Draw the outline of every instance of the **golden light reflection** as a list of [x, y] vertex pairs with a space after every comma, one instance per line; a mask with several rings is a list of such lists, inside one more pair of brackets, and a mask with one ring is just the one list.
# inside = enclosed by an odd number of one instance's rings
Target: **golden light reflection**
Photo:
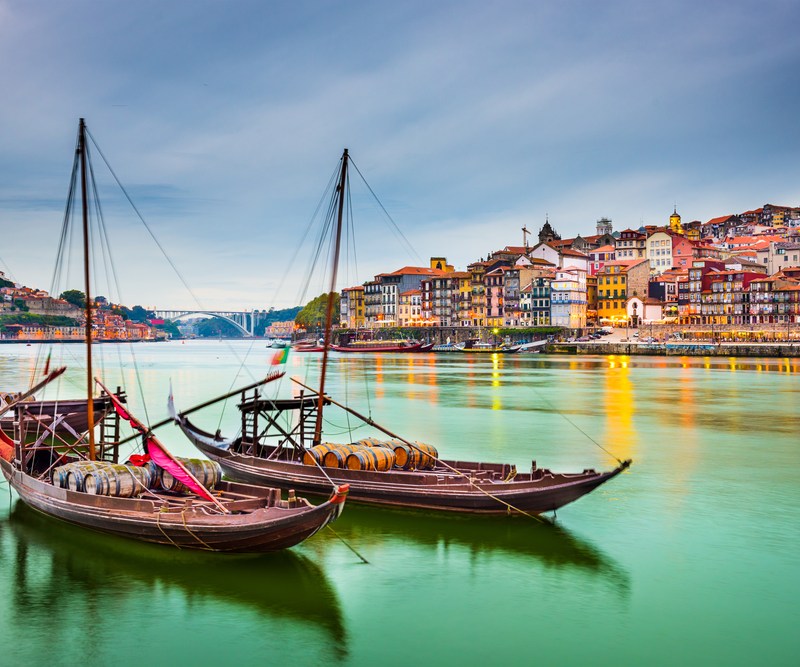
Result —
[[[604, 374], [605, 382], [605, 402], [606, 428], [603, 442], [608, 444], [607, 448], [617, 457], [621, 459], [634, 458], [633, 453], [637, 448], [637, 438], [633, 425], [633, 417], [635, 413], [633, 387], [628, 366], [629, 357], [622, 356], [620, 360], [619, 368], [616, 361], [609, 361], [610, 372]], [[609, 455], [608, 460], [609, 465], [616, 465], [616, 459]]]
[[383, 369], [383, 362], [382, 355], [372, 355], [375, 359], [374, 376], [375, 389], [374, 392], [376, 398], [381, 399], [385, 397], [385, 390], [383, 386], [384, 382]]

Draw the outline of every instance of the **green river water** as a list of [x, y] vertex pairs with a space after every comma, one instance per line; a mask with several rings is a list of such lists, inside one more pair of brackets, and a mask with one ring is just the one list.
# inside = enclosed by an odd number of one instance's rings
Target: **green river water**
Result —
[[[0, 665], [588, 665], [796, 665], [800, 657], [800, 360], [517, 355], [495, 358], [429, 355], [333, 356], [326, 390], [400, 434], [436, 445], [449, 458], [511, 462], [526, 470], [534, 458], [539, 466], [566, 471], [614, 467], [614, 457], [634, 459], [631, 470], [560, 512], [555, 527], [522, 518], [467, 518], [349, 506], [333, 528], [371, 562], [363, 565], [329, 530], [288, 551], [259, 557], [188, 553], [99, 535], [35, 514], [0, 486]], [[124, 345], [99, 345], [98, 371], [110, 386], [125, 383], [134, 415], [154, 421], [163, 418], [170, 379], [178, 406], [187, 407], [263, 376], [272, 354], [261, 342], [192, 341], [133, 345], [135, 362]], [[4, 345], [0, 347], [0, 389], [16, 390], [28, 384], [40, 346]], [[53, 359], [70, 365], [58, 394], [79, 396], [84, 385], [82, 347], [64, 344], [53, 349]], [[197, 414], [196, 424], [234, 434], [238, 415], [233, 402]], [[334, 411], [327, 413], [329, 439], [343, 442], [375, 433]], [[313, 381], [318, 373], [319, 355], [290, 355], [286, 373]], [[178, 455], [194, 452], [175, 427], [161, 429], [160, 438]]]

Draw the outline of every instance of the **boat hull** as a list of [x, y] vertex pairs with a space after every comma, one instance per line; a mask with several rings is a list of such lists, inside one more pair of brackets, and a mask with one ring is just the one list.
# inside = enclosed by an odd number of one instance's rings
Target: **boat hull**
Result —
[[351, 345], [345, 346], [331, 345], [330, 349], [337, 352], [354, 353], [405, 353], [430, 351], [432, 344], [417, 343], [409, 345]]
[[[98, 496], [61, 489], [18, 470], [5, 460], [0, 460], [4, 476], [25, 504], [45, 515], [91, 530], [136, 540], [187, 549], [240, 553], [254, 553], [274, 551], [293, 546], [313, 535], [341, 515], [343, 500], [325, 502], [317, 506], [305, 506], [287, 509], [267, 505], [265, 489], [254, 489], [243, 485], [222, 483], [226, 489], [255, 495], [263, 500], [261, 508], [253, 509], [259, 500], [243, 501], [237, 506], [242, 512], [234, 514], [209, 514], [193, 503], [187, 503], [183, 509], [166, 511], [151, 500]], [[230, 505], [232, 511], [237, 509], [236, 503]]]
[[[218, 448], [202, 437], [194, 438], [184, 425], [184, 432], [202, 453], [219, 463], [227, 477], [246, 483], [296, 489], [300, 493], [320, 495], [330, 493], [331, 483], [325, 475], [336, 484], [349, 484], [349, 501], [368, 504], [474, 514], [502, 515], [514, 514], [516, 509], [533, 515], [556, 510], [582, 497], [614, 477], [628, 467], [628, 461], [612, 471], [598, 473], [590, 470], [574, 475], [561, 475], [540, 471], [540, 476], [528, 474], [520, 481], [470, 483], [468, 477], [443, 469], [425, 472], [392, 470], [386, 472], [325, 468], [323, 473], [320, 468], [297, 461], [279, 461], [242, 455]], [[466, 467], [477, 464], [457, 464]]]

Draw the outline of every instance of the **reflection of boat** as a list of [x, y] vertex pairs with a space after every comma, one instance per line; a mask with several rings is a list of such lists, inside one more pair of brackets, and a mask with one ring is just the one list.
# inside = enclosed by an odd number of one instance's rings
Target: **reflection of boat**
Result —
[[337, 532], [355, 544], [370, 545], [389, 539], [431, 546], [463, 547], [473, 554], [486, 554], [503, 553], [530, 557], [549, 567], [581, 569], [611, 576], [625, 589], [628, 585], [628, 575], [620, 566], [589, 543], [584, 542], [559, 525], [551, 523], [535, 524], [531, 522], [505, 521], [500, 522], [488, 517], [465, 517], [432, 513], [379, 509], [362, 506], [352, 506], [337, 527]]
[[15, 594], [23, 599], [12, 605], [18, 614], [30, 613], [32, 621], [41, 622], [41, 609], [47, 609], [54, 628], [70, 626], [69, 615], [87, 599], [113, 600], [115, 606], [138, 601], [145, 605], [158, 592], [180, 592], [196, 602], [205, 599], [247, 607], [281, 623], [288, 619], [306, 626], [309, 630], [320, 629], [327, 635], [334, 651], [341, 656], [346, 653], [346, 629], [336, 592], [323, 571], [313, 561], [292, 551], [251, 557], [222, 558], [214, 554], [168, 551], [149, 545], [123, 541], [52, 522], [18, 502], [10, 513], [3, 536], [4, 551], [17, 552], [5, 565], [14, 568]]
[[[144, 424], [138, 422], [123, 405], [125, 398], [121, 391], [112, 396], [92, 375], [92, 333], [94, 304], [90, 295], [89, 220], [88, 201], [97, 202], [97, 192], [88, 192], [89, 175], [94, 173], [88, 163], [87, 130], [81, 118], [63, 238], [68, 237], [68, 225], [77, 190], [82, 194], [87, 372], [86, 424], [95, 425], [93, 391], [96, 382], [103, 391], [103, 405], [110, 401], [114, 412], [100, 414], [99, 442], [95, 441], [94, 426], [68, 443], [54, 429], [60, 414], [48, 425], [25, 418], [27, 403], [18, 400], [15, 405], [15, 442], [1, 433], [0, 469], [22, 501], [42, 513], [76, 525], [119, 536], [183, 548], [237, 552], [260, 552], [292, 547], [335, 520], [341, 512], [347, 489], [337, 489], [329, 500], [315, 507], [302, 498], [281, 499], [279, 490], [217, 481], [213, 495], [197, 478], [199, 471], [193, 471], [166, 451]], [[141, 435], [154, 468], [115, 465], [120, 462], [119, 439], [120, 419], [126, 420]], [[64, 369], [51, 373], [40, 386], [57, 377]], [[166, 486], [165, 475], [183, 485]], [[160, 476], [161, 485], [150, 483], [157, 472]], [[80, 173], [81, 188], [75, 188]]]
[[[189, 421], [186, 415], [176, 415], [176, 420], [186, 435], [202, 453], [219, 464], [230, 478], [245, 482], [271, 485], [316, 494], [329, 493], [331, 485], [349, 484], [351, 499], [367, 503], [469, 513], [496, 514], [518, 513], [535, 514], [555, 510], [585, 495], [626, 469], [631, 461], [621, 461], [613, 470], [601, 472], [589, 469], [576, 473], [557, 473], [531, 465], [530, 471], [519, 472], [509, 463], [466, 462], [440, 459], [435, 449], [421, 443], [409, 442], [326, 395], [324, 390], [331, 329], [336, 276], [347, 184], [348, 153], [344, 150], [339, 180], [327, 211], [339, 213], [335, 225], [328, 219], [328, 229], [336, 229], [333, 266], [326, 318], [320, 385], [318, 392], [297, 381], [309, 393], [295, 398], [266, 399], [257, 394], [243, 397], [238, 406], [242, 414], [240, 437], [227, 439], [202, 430]], [[322, 445], [323, 408], [331, 403], [389, 436], [392, 440], [367, 439], [352, 451], [339, 449], [332, 453], [330, 444]]]

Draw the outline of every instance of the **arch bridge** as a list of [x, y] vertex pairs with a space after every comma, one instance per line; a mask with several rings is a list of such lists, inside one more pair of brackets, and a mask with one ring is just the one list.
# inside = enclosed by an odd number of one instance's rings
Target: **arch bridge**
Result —
[[190, 316], [203, 316], [217, 318], [226, 321], [234, 326], [246, 337], [250, 337], [254, 336], [255, 326], [265, 320], [268, 314], [266, 311], [218, 311], [196, 310], [154, 310], [156, 317], [169, 320], [176, 320]]

